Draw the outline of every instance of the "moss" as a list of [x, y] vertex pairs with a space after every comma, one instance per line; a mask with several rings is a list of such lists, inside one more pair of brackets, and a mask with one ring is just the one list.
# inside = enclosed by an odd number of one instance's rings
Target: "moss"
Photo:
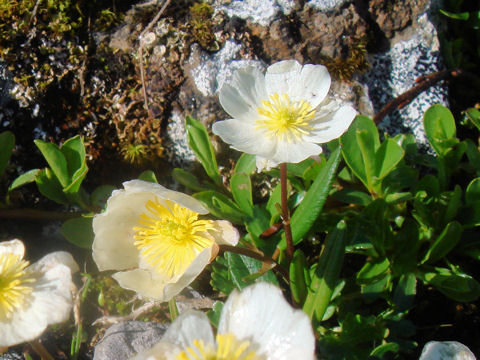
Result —
[[357, 74], [362, 73], [368, 69], [367, 53], [365, 41], [361, 40], [357, 40], [353, 42], [353, 44], [348, 46], [347, 56], [344, 58], [335, 58], [335, 59], [325, 56], [322, 57], [323, 63], [328, 69], [330, 73], [335, 78], [345, 81], [351, 80], [354, 75]]
[[212, 20], [213, 10], [209, 4], [201, 2], [193, 4], [189, 9], [190, 13], [190, 22], [189, 22], [191, 34], [195, 40], [199, 43], [202, 48], [209, 51], [214, 51], [219, 50], [219, 45], [215, 37], [213, 30], [213, 24]]

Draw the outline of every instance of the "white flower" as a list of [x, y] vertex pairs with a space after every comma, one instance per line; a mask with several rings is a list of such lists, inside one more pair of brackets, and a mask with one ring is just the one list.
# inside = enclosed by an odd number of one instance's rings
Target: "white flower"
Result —
[[281, 163], [297, 163], [311, 156], [321, 154], [322, 148], [317, 144], [328, 142], [339, 137], [346, 131], [356, 115], [356, 111], [350, 106], [340, 106], [339, 102], [327, 97], [331, 81], [329, 73], [324, 66], [308, 64], [301, 66], [295, 59], [276, 63], [268, 67], [265, 76], [258, 70], [252, 67], [237, 71], [231, 84], [225, 84], [220, 91], [219, 98], [221, 105], [232, 118], [213, 124], [212, 131], [235, 149], [247, 153], [257, 155], [257, 166], [260, 170], [266, 165], [275, 166]]
[[300, 310], [295, 310], [286, 302], [279, 288], [267, 283], [258, 283], [244, 289], [239, 293], [235, 291], [231, 293], [223, 308], [219, 322], [218, 332], [215, 339], [206, 315], [200, 312], [192, 311], [181, 314], [171, 325], [159, 343], [149, 350], [138, 354], [133, 360], [310, 360], [314, 359], [315, 340], [309, 318]]
[[198, 218], [208, 213], [199, 201], [185, 194], [167, 189], [159, 184], [136, 180], [123, 183], [124, 190], [115, 190], [107, 202], [106, 211], [94, 217], [93, 228], [95, 235], [93, 246], [93, 258], [100, 270], [125, 270], [112, 275], [123, 288], [133, 290], [143, 296], [162, 301], [168, 301], [196, 278], [216, 254], [218, 244], [236, 245], [239, 237], [238, 231], [227, 221], [221, 220], [214, 221]]
[[454, 341], [449, 341], [441, 342], [435, 341], [431, 341], [424, 345], [421, 355], [419, 360], [476, 360], [474, 355], [469, 348], [461, 343]]
[[71, 278], [72, 272], [78, 271], [78, 266], [70, 254], [63, 252], [55, 252], [45, 256], [37, 262], [31, 265], [23, 259], [25, 250], [23, 243], [19, 240], [15, 240], [0, 242], [0, 347], [7, 347], [33, 340], [42, 334], [48, 325], [64, 322], [69, 318], [73, 302], [72, 297], [73, 284]]

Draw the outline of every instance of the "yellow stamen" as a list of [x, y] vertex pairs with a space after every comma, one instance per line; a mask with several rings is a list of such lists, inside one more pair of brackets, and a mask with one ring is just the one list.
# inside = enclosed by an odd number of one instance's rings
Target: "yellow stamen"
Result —
[[309, 123], [315, 116], [316, 110], [305, 100], [292, 101], [286, 93], [281, 96], [276, 93], [270, 96], [270, 101], [262, 100], [262, 107], [257, 108], [257, 112], [265, 118], [256, 121], [255, 128], [267, 130], [266, 134], [270, 137], [278, 137], [289, 142], [300, 138], [304, 135], [309, 134], [313, 128]]
[[216, 338], [217, 345], [216, 347], [212, 344], [206, 344], [201, 340], [193, 340], [193, 347], [189, 347], [175, 357], [178, 360], [262, 360], [263, 358], [250, 349], [249, 351], [250, 341], [240, 341], [232, 334], [218, 334]]
[[26, 261], [22, 260], [22, 256], [9, 253], [0, 254], [0, 320], [6, 320], [11, 319], [13, 313], [26, 304], [32, 291], [32, 287], [27, 285], [35, 281], [32, 277], [30, 277], [25, 269], [30, 264]]
[[150, 215], [142, 214], [139, 220], [141, 226], [133, 228], [136, 232], [134, 245], [140, 250], [141, 256], [158, 272], [172, 277], [183, 273], [200, 252], [213, 245], [214, 239], [208, 234], [208, 230], [214, 230], [213, 221], [207, 220], [198, 220], [199, 214], [172, 201], [165, 200], [161, 203], [156, 198], [155, 201], [148, 201], [145, 206]]

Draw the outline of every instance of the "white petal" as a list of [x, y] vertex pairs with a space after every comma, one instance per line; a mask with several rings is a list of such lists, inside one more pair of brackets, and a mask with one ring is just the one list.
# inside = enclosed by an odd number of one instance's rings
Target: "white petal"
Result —
[[265, 84], [267, 91], [268, 95], [279, 94], [286, 94], [290, 95], [293, 87], [294, 88], [298, 86], [298, 82], [302, 67], [297, 61], [293, 60], [288, 60], [284, 61], [281, 61], [269, 66], [265, 75]]
[[93, 230], [95, 234], [94, 241], [92, 246], [93, 254], [93, 258], [100, 271], [107, 270], [120, 270], [135, 267], [138, 262], [139, 251], [134, 245], [134, 227], [139, 225], [138, 221], [141, 214], [146, 212], [145, 204], [149, 200], [153, 200], [155, 196], [150, 193], [144, 193], [130, 194], [123, 190], [118, 190], [113, 192], [112, 196], [108, 199], [106, 211], [95, 216], [93, 220]]
[[203, 270], [209, 262], [212, 248], [208, 248], [201, 252], [190, 265], [183, 274], [176, 274], [175, 278], [170, 278], [160, 274], [150, 269], [136, 269], [113, 274], [112, 277], [118, 282], [120, 286], [126, 289], [132, 290], [145, 297], [161, 301], [167, 301], [179, 293], [195, 279]]
[[161, 341], [172, 343], [177, 345], [183, 349], [193, 346], [193, 340], [203, 340], [206, 345], [214, 343], [214, 338], [210, 323], [207, 317], [204, 313], [198, 311], [190, 310], [180, 315], [170, 326], [163, 337]]
[[298, 100], [302, 99], [306, 101], [315, 109], [326, 97], [330, 88], [331, 80], [330, 74], [325, 66], [308, 64], [303, 66], [300, 77], [297, 81], [298, 85], [298, 89], [294, 89], [299, 92], [295, 94], [291, 93], [293, 99]]
[[224, 109], [231, 117], [247, 122], [253, 122], [255, 119], [255, 115], [257, 111], [258, 106], [246, 102], [242, 97], [237, 89], [233, 87], [226, 83], [222, 88], [219, 95], [219, 99], [220, 103]]
[[312, 131], [313, 135], [305, 136], [305, 140], [317, 143], [325, 143], [340, 137], [348, 128], [353, 121], [357, 113], [353, 107], [349, 106], [343, 106], [334, 113], [323, 118], [319, 123], [315, 124], [315, 130]]
[[315, 341], [312, 328], [308, 317], [300, 310], [293, 309], [285, 300], [279, 288], [267, 283], [258, 283], [244, 289], [239, 293], [235, 291], [231, 293], [223, 308], [218, 329], [218, 333], [232, 333], [240, 340], [248, 340], [259, 346], [259, 354], [264, 355], [267, 360], [285, 360], [298, 359], [307, 360], [314, 359], [314, 353]]
[[139, 353], [129, 360], [172, 360], [176, 359], [176, 355], [182, 351], [177, 345], [166, 342], [161, 341], [155, 345], [150, 349]]
[[469, 348], [459, 342], [453, 341], [437, 342], [439, 341], [429, 341], [424, 347], [421, 354], [419, 360], [474, 360], [476, 359], [474, 355]]
[[200, 214], [207, 214], [208, 210], [201, 204], [201, 202], [190, 196], [186, 194], [168, 189], [156, 183], [149, 182], [140, 180], [132, 180], [123, 183], [124, 188], [127, 193], [148, 193], [152, 194], [152, 197], [157, 196], [162, 199], [173, 201], [180, 205]]
[[[69, 254], [62, 252], [58, 252], [46, 256], [36, 263], [26, 269], [35, 275], [36, 281], [32, 285], [32, 292], [29, 301], [24, 308], [19, 310], [14, 313], [12, 319], [8, 320], [0, 321], [0, 346], [10, 346], [32, 340], [41, 335], [48, 325], [63, 322], [69, 318], [73, 302], [72, 295], [71, 267], [78, 267]], [[63, 262], [56, 262], [56, 259]]]
[[240, 69], [235, 72], [232, 84], [233, 87], [237, 89], [240, 95], [245, 102], [250, 105], [257, 107], [261, 105], [261, 100], [266, 99], [267, 95], [265, 84], [265, 77], [256, 67], [249, 66], [244, 69]]
[[220, 121], [213, 124], [212, 129], [213, 133], [221, 137], [223, 141], [231, 145], [234, 149], [251, 154], [260, 154], [266, 157], [270, 156], [275, 146], [275, 142], [264, 137], [255, 130], [253, 124], [249, 124], [235, 119], [230, 119], [228, 120]]
[[297, 163], [302, 161], [311, 156], [320, 154], [322, 150], [321, 146], [310, 142], [298, 142], [298, 143], [283, 141], [279, 141], [276, 150], [275, 154], [271, 157], [274, 162], [281, 163]]
[[257, 172], [260, 172], [264, 170], [269, 170], [272, 168], [276, 167], [279, 163], [274, 161], [270, 159], [265, 158], [258, 155], [256, 157], [256, 164]]
[[14, 240], [0, 242], [0, 255], [3, 254], [12, 254], [19, 255], [23, 260], [25, 249], [23, 242], [17, 239], [12, 239]]
[[218, 220], [213, 222], [215, 229], [216, 230], [208, 232], [215, 238], [216, 243], [220, 245], [224, 244], [225, 245], [230, 245], [234, 246], [237, 245], [239, 238], [239, 233], [237, 229], [228, 221], [224, 220]]

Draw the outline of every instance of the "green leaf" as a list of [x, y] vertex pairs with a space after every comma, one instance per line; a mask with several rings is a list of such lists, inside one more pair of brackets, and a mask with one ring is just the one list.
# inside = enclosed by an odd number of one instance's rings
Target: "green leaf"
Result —
[[400, 350], [400, 346], [398, 343], [390, 342], [392, 343], [387, 343], [377, 346], [370, 354], [370, 356], [380, 359], [381, 359], [388, 353], [398, 353]]
[[444, 15], [452, 19], [459, 20], [467, 21], [468, 20], [470, 16], [469, 12], [455, 13], [451, 12], [441, 9], [439, 9], [439, 12]]
[[69, 219], [62, 224], [61, 230], [61, 234], [71, 243], [79, 247], [86, 249], [91, 249], [94, 237], [93, 229], [92, 224], [93, 217], [79, 217], [77, 218]]
[[421, 264], [426, 263], [433, 263], [441, 259], [445, 256], [457, 245], [460, 240], [462, 232], [462, 226], [456, 221], [448, 223], [448, 224], [430, 247], [421, 262]]
[[366, 130], [357, 130], [356, 136], [360, 151], [361, 152], [365, 170], [365, 174], [368, 186], [367, 187], [371, 193], [373, 191], [373, 187], [377, 181], [375, 172], [376, 168], [376, 163], [375, 150], [373, 146], [373, 140], [371, 134]]
[[[322, 169], [319, 175], [311, 185], [303, 200], [292, 215], [291, 219], [292, 239], [294, 244], [298, 244], [302, 241], [304, 236], [310, 229], [320, 214], [329, 192], [333, 183], [340, 159], [340, 149], [338, 148], [331, 154], [327, 163]], [[279, 245], [280, 249], [285, 249], [286, 247], [285, 239], [283, 237], [281, 242]]]
[[365, 263], [361, 270], [357, 274], [356, 278], [358, 284], [362, 285], [366, 285], [371, 284], [383, 278], [384, 278], [385, 274], [389, 271], [390, 264], [388, 258], [381, 258], [377, 259], [374, 259]]
[[427, 283], [432, 285], [446, 296], [454, 300], [461, 302], [469, 302], [476, 301], [480, 295], [480, 284], [472, 277], [466, 274], [455, 274], [447, 269], [437, 269], [437, 272], [432, 272], [423, 274], [423, 280]]
[[366, 166], [363, 155], [358, 142], [357, 135], [358, 132], [365, 131], [364, 138], [365, 145], [369, 145], [373, 150], [374, 153], [380, 145], [378, 131], [373, 121], [369, 117], [358, 115], [347, 131], [340, 137], [340, 142], [342, 150], [342, 155], [349, 167], [358, 179], [360, 179], [364, 185], [368, 188], [368, 182], [366, 170]]
[[390, 139], [386, 139], [375, 153], [375, 168], [374, 173], [377, 179], [381, 180], [391, 172], [397, 165], [401, 161], [404, 156], [404, 152], [401, 146], [397, 144], [394, 140]]
[[476, 178], [471, 181], [467, 187], [465, 195], [465, 201], [467, 205], [472, 205], [479, 202], [480, 200], [480, 178]]
[[457, 214], [460, 207], [462, 203], [461, 199], [463, 194], [461, 187], [459, 185], [455, 185], [454, 190], [451, 194], [450, 198], [449, 198], [447, 207], [445, 211], [443, 222], [448, 223], [453, 220]]
[[71, 180], [68, 171], [67, 163], [64, 155], [61, 151], [56, 144], [44, 142], [43, 140], [38, 139], [33, 141], [34, 142], [44, 157], [53, 172], [54, 176], [56, 176], [62, 188], [66, 187], [70, 184]]
[[455, 120], [449, 109], [441, 105], [433, 105], [424, 113], [424, 126], [427, 139], [439, 156], [444, 156], [446, 152], [454, 143], [456, 132]]
[[258, 277], [252, 277], [252, 275], [258, 275], [262, 267], [262, 262], [253, 258], [235, 253], [226, 252], [223, 256], [218, 256], [212, 266], [211, 284], [215, 290], [221, 291], [225, 294], [229, 294], [235, 288], [239, 290], [255, 282], [256, 279], [272, 283], [278, 286], [278, 283], [275, 276], [271, 270]]
[[97, 207], [101, 209], [103, 209], [108, 199], [116, 188], [114, 186], [108, 185], [102, 185], [96, 188], [95, 188], [90, 197], [92, 206]]
[[145, 170], [147, 171], [143, 171], [138, 177], [138, 179], [149, 182], [154, 183], [158, 183], [158, 181], [155, 174], [152, 170]]
[[218, 326], [221, 314], [224, 304], [223, 302], [219, 301], [215, 301], [212, 307], [206, 314], [211, 323], [214, 327], [218, 328]]
[[222, 182], [220, 174], [218, 170], [217, 163], [214, 150], [209, 138], [208, 133], [204, 125], [199, 121], [190, 116], [186, 116], [186, 126], [188, 141], [189, 145], [194, 152], [204, 168], [207, 174], [217, 185], [222, 186]]
[[10, 185], [8, 189], [9, 192], [15, 189], [30, 183], [34, 182], [37, 176], [41, 170], [39, 169], [32, 169], [23, 174], [22, 174], [15, 179]]
[[298, 248], [294, 253], [292, 261], [290, 264], [289, 272], [290, 284], [290, 288], [292, 292], [292, 296], [299, 305], [304, 303], [308, 293], [308, 289], [307, 286], [310, 282], [306, 259], [305, 254]]
[[474, 108], [470, 108], [466, 110], [465, 113], [468, 119], [476, 126], [479, 131], [480, 129], [480, 112], [478, 109]]
[[[86, 167], [86, 157], [85, 148], [82, 137], [78, 135], [69, 139], [61, 146], [60, 150], [64, 156], [67, 164], [68, 173], [70, 178], [75, 179], [75, 173], [77, 173], [77, 177], [84, 172], [83, 168]], [[80, 171], [78, 174], [78, 169]]]
[[403, 312], [411, 308], [413, 304], [416, 293], [416, 279], [415, 274], [411, 273], [406, 274], [401, 275], [393, 296], [393, 300], [396, 306], [397, 312]]
[[211, 190], [213, 191], [205, 191], [194, 194], [193, 197], [202, 202], [212, 214], [216, 217], [220, 219], [225, 219], [231, 221], [232, 223], [240, 225], [243, 224], [246, 214], [231, 200], [226, 196], [218, 192]]
[[9, 131], [5, 131], [1, 133], [0, 134], [0, 176], [3, 173], [8, 163], [15, 145], [15, 137], [13, 133]]
[[343, 220], [338, 223], [336, 227], [327, 237], [325, 247], [320, 256], [318, 264], [310, 284], [307, 297], [303, 306], [304, 311], [312, 320], [314, 316], [317, 321], [321, 321], [331, 300], [334, 289], [337, 286], [345, 252], [346, 236], [346, 224]]
[[175, 168], [172, 172], [173, 178], [178, 182], [188, 188], [195, 191], [201, 191], [210, 190], [215, 186], [211, 185], [210, 187], [201, 183], [199, 179], [194, 175], [180, 168]]
[[256, 167], [256, 156], [251, 154], [243, 153], [238, 160], [236, 164], [234, 169], [234, 173], [244, 173], [248, 175], [250, 175], [255, 171]]
[[62, 186], [59, 182], [58, 179], [49, 168], [45, 168], [37, 173], [37, 176], [35, 177], [35, 181], [39, 190], [41, 194], [54, 201], [60, 204], [67, 205], [70, 203], [63, 191]]
[[252, 187], [250, 176], [242, 172], [238, 172], [233, 174], [230, 180], [230, 186], [234, 200], [242, 211], [249, 216], [253, 216], [253, 212]]
[[355, 190], [346, 188], [341, 190], [333, 193], [332, 196], [334, 199], [350, 204], [355, 204], [359, 205], [366, 206], [372, 202], [372, 196], [362, 191]]

